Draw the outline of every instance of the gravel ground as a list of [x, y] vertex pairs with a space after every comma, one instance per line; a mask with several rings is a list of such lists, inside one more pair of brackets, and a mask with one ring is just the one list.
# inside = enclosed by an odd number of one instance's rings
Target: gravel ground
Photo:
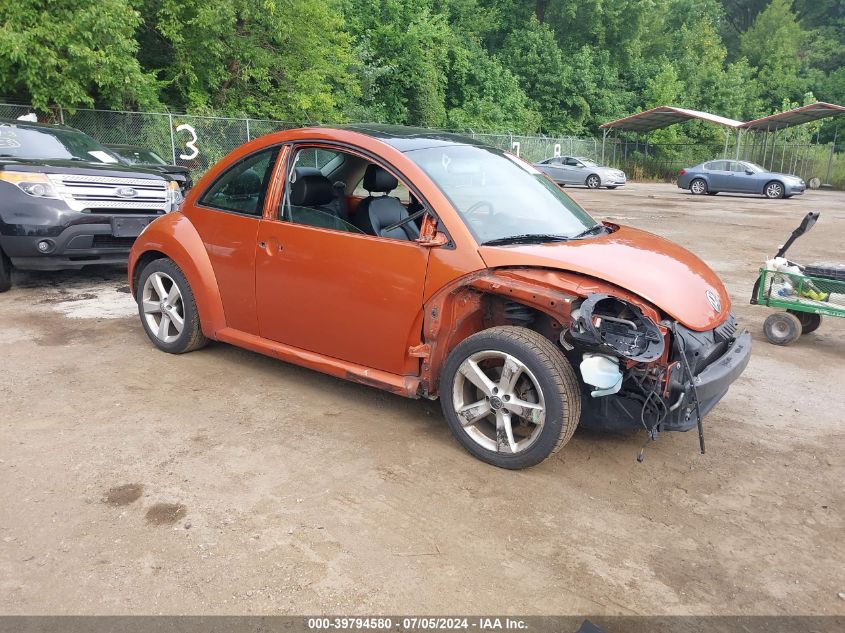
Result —
[[579, 432], [556, 458], [525, 472], [500, 471], [471, 458], [452, 440], [436, 402], [410, 401], [217, 343], [184, 357], [154, 350], [140, 328], [121, 270], [17, 274], [13, 290], [0, 297], [0, 400], [0, 612], [7, 614], [250, 613], [762, 614], [845, 614], [844, 523], [845, 321], [831, 319], [790, 348], [771, 347], [760, 334], [768, 309], [747, 305], [756, 270], [808, 210], [822, 210], [822, 220], [790, 253], [796, 261], [845, 260], [845, 194], [825, 191], [779, 201], [729, 195], [695, 198], [670, 185], [634, 184], [616, 191], [567, 189], [594, 214], [665, 235], [701, 255], [727, 282], [739, 320], [755, 334], [754, 356], [746, 372], [707, 419], [707, 455], [698, 454], [696, 433], [665, 435], [647, 449], [644, 464], [634, 461], [644, 436]]

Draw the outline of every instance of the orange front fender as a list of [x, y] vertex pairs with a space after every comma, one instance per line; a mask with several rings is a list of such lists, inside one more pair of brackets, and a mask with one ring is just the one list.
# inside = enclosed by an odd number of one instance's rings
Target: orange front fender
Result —
[[135, 282], [142, 269], [138, 268], [139, 261], [143, 267], [151, 259], [165, 256], [174, 261], [187, 278], [195, 299], [203, 332], [208, 338], [217, 339], [216, 333], [226, 327], [226, 318], [215, 274], [205, 247], [195, 228], [188, 218], [181, 213], [176, 212], [165, 215], [151, 223], [136, 240], [131, 250], [128, 265], [129, 285], [134, 297], [136, 295]]

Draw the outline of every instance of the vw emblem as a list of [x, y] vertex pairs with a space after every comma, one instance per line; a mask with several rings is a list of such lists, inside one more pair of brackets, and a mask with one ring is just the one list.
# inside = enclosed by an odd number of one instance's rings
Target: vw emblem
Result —
[[134, 188], [128, 187], [121, 187], [116, 190], [116, 195], [123, 198], [132, 198], [137, 196], [137, 192]]
[[721, 303], [719, 298], [712, 290], [707, 290], [705, 294], [709, 303], [713, 309], [717, 312], [721, 312]]

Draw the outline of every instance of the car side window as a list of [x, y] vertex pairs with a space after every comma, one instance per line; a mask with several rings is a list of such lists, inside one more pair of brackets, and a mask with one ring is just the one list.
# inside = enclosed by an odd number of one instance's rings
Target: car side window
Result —
[[279, 148], [275, 147], [251, 155], [239, 161], [216, 180], [201, 197], [199, 204], [210, 208], [258, 217], [262, 216], [264, 199]]
[[576, 167], [580, 165], [579, 161], [573, 158], [567, 158], [565, 161], [565, 165], [570, 166]]
[[[419, 240], [422, 221], [426, 213], [422, 204], [416, 201], [405, 184], [387, 170], [359, 155], [339, 150], [306, 147], [294, 151], [291, 161], [287, 168], [287, 178], [279, 210], [279, 219], [296, 224], [382, 238], [410, 241]], [[322, 167], [314, 162], [315, 150], [326, 159]], [[351, 189], [352, 198], [361, 197], [359, 201], [349, 198], [347, 194]]]

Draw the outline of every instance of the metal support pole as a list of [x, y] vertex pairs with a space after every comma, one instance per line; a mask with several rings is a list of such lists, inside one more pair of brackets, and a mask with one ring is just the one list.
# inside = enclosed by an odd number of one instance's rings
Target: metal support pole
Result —
[[168, 113], [168, 119], [170, 135], [172, 155], [172, 164], [176, 165], [176, 156], [175, 141], [173, 125], [172, 114]]
[[739, 160], [740, 156], [740, 147], [742, 135], [742, 130], [738, 128], [736, 132], [736, 137], [735, 156], [735, 160]]
[[730, 133], [726, 127], [724, 130], [725, 141], [723, 155], [723, 159], [726, 159], [727, 157], [729, 138]]
[[835, 150], [838, 131], [838, 124], [835, 128], [834, 135], [828, 162], [827, 171], [825, 179], [825, 184], [830, 184], [830, 175], [832, 166], [832, 162]]
[[602, 164], [604, 164], [605, 154], [605, 145], [607, 137], [608, 131], [606, 127], [603, 131], [602, 149], [601, 154], [601, 160]]
[[64, 117], [63, 109], [62, 106], [59, 106], [59, 114], [60, 122], [63, 126], [65, 124]]
[[773, 133], [772, 140], [772, 151], [771, 158], [769, 162], [769, 169], [772, 170], [774, 166], [775, 157], [776, 153], [776, 145], [778, 129], [776, 128]]
[[250, 121], [249, 118], [245, 118], [246, 128], [247, 142], [251, 141], [250, 125]]
[[761, 166], [765, 168], [765, 161], [767, 153], [769, 136], [769, 129], [767, 126], [766, 132], [764, 137], [763, 135], [763, 140], [761, 156], [762, 156]]
[[780, 168], [780, 172], [783, 172], [783, 169], [785, 156], [787, 145], [785, 141], [781, 144], [783, 145], [781, 161]]

